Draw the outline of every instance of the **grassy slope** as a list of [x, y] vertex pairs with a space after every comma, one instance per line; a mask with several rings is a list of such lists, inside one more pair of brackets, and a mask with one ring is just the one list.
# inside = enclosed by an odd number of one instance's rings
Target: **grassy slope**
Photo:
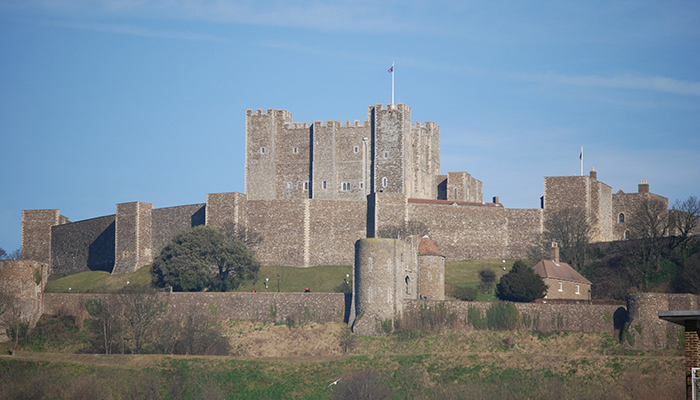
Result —
[[[352, 280], [352, 266], [321, 266], [306, 268], [270, 266], [262, 266], [259, 273], [259, 278], [257, 282], [246, 282], [237, 290], [246, 292], [254, 289], [259, 292], [277, 292], [277, 278], [279, 274], [279, 291], [284, 292], [301, 292], [308, 286], [312, 292], [333, 292], [336, 287], [343, 284], [346, 278], [346, 273]], [[150, 267], [146, 266], [133, 273], [113, 276], [103, 271], [93, 271], [80, 273], [49, 282], [47, 286], [47, 292], [68, 292], [70, 287], [70, 292], [110, 292], [119, 290], [127, 285], [150, 285]], [[463, 286], [476, 286], [479, 282], [478, 271], [484, 268], [493, 270], [496, 274], [498, 280], [513, 265], [513, 260], [486, 260], [466, 260], [446, 262], [445, 281], [449, 284]], [[484, 301], [494, 301], [494, 295], [480, 293], [477, 300]], [[264, 287], [267, 279], [267, 289]]]
[[[381, 385], [391, 388], [393, 398], [458, 399], [469, 393], [472, 399], [558, 399], [681, 398], [683, 391], [683, 358], [675, 354], [625, 354], [615, 340], [603, 334], [567, 333], [544, 335], [528, 332], [445, 332], [410, 338], [395, 335], [388, 338], [357, 337], [356, 349], [344, 356], [336, 352], [306, 356], [280, 356], [276, 358], [252, 358], [248, 355], [235, 357], [138, 355], [129, 356], [75, 355], [21, 352], [15, 357], [0, 356], [0, 397], [18, 398], [16, 390], [35, 390], [44, 387], [55, 396], [70, 397], [72, 388], [78, 388], [86, 396], [103, 399], [107, 390], [116, 398], [180, 398], [179, 393], [186, 392], [185, 398], [285, 399], [289, 398], [320, 399], [330, 398], [332, 389], [327, 385], [339, 378], [348, 382], [356, 371], [378, 370]], [[242, 337], [273, 328], [287, 333], [282, 336], [258, 337], [249, 347], [266, 346], [284, 340], [304, 346], [314, 346], [313, 327], [308, 325], [290, 327], [267, 324], [232, 325], [232, 331], [244, 330]], [[306, 338], [308, 343], [292, 342]]]

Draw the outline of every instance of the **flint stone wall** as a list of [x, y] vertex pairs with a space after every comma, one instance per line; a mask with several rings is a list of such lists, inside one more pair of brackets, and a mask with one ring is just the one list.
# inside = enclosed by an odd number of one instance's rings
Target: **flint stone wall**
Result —
[[[342, 293], [251, 293], [229, 292], [224, 293], [212, 292], [164, 293], [160, 294], [168, 306], [168, 312], [177, 318], [192, 315], [209, 315], [218, 321], [239, 320], [283, 322], [289, 321], [342, 322], [347, 320], [346, 305], [346, 294]], [[82, 294], [60, 293], [42, 293], [43, 313], [50, 315], [61, 313], [77, 315], [85, 310], [85, 305], [88, 299], [101, 299], [107, 301], [116, 301], [117, 294]]]
[[[623, 319], [626, 315], [625, 308], [618, 304], [593, 304], [583, 302], [576, 304], [515, 303], [514, 304], [522, 316], [528, 316], [531, 321], [539, 321], [532, 329], [542, 332], [568, 331], [595, 332], [609, 333], [618, 337], [624, 323]], [[418, 312], [422, 306], [431, 308], [443, 304], [448, 312], [455, 313], [458, 319], [466, 322], [469, 308], [474, 308], [482, 311], [484, 318], [487, 311], [494, 303], [490, 302], [438, 301], [424, 300], [411, 300], [405, 302], [404, 313]]]

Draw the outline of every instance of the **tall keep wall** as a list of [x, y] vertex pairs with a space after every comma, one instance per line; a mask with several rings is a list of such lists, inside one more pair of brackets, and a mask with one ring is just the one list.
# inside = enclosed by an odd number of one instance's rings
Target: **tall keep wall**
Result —
[[57, 279], [81, 272], [99, 270], [111, 272], [115, 263], [115, 214], [102, 217], [53, 226], [51, 230], [52, 251], [51, 260], [51, 279]]

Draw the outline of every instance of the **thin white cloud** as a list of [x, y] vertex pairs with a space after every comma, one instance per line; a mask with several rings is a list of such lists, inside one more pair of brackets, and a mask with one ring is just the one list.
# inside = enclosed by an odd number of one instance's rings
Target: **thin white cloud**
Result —
[[279, 0], [261, 1], [189, 0], [64, 0], [60, 1], [38, 0], [11, 1], [0, 6], [0, 9], [63, 14], [67, 17], [80, 18], [122, 18], [126, 17], [150, 19], [176, 19], [254, 25], [300, 28], [313, 30], [375, 33], [392, 32], [414, 32], [422, 26], [421, 21], [409, 18], [405, 13], [397, 12], [396, 3], [390, 2], [347, 1], [335, 2], [310, 1], [302, 2], [288, 2]]
[[92, 31], [119, 34], [154, 38], [199, 41], [207, 41], [222, 42], [227, 40], [218, 36], [187, 32], [181, 32], [161, 31], [143, 28], [138, 26], [126, 24], [100, 23], [83, 23], [62, 22], [58, 23], [51, 23], [51, 25], [72, 29], [88, 30]]
[[639, 90], [648, 90], [681, 95], [700, 96], [700, 82], [685, 81], [664, 77], [655, 76], [648, 77], [627, 75], [612, 77], [588, 76], [569, 76], [557, 74], [527, 75], [521, 75], [514, 76], [519, 79], [566, 85], [594, 87], [613, 88]]

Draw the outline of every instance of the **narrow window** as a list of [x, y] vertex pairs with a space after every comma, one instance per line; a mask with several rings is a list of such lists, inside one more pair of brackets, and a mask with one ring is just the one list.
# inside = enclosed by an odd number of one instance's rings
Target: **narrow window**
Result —
[[296, 154], [298, 153], [298, 147], [294, 147], [293, 149], [293, 153]]
[[409, 295], [410, 295], [410, 287], [409, 282], [410, 284], [410, 280], [409, 276], [406, 276], [405, 278], [406, 290], [406, 294]]
[[558, 282], [558, 291], [562, 292], [563, 290], [563, 286], [562, 282]]
[[261, 147], [260, 152], [262, 153], [260, 154], [265, 154], [266, 150], [265, 147]]
[[382, 187], [387, 187], [387, 184], [388, 182], [386, 177], [383, 177], [382, 180]]
[[625, 240], [629, 240], [630, 238], [630, 234], [629, 230], [626, 230], [624, 233], [624, 238]]
[[457, 199], [458, 189], [456, 188], [454, 188], [454, 197], [456, 201]]
[[354, 153], [358, 153], [359, 152], [359, 148], [358, 146], [354, 146]]
[[384, 152], [384, 157], [385, 159], [388, 158], [388, 152]]
[[618, 223], [624, 223], [625, 221], [624, 213], [619, 213], [618, 218]]
[[305, 191], [308, 191], [309, 187], [309, 182], [307, 181], [305, 181], [303, 186]]
[[327, 189], [327, 181], [323, 181], [322, 183], [322, 187], [324, 190]]
[[580, 285], [577, 284], [575, 287], [576, 287], [576, 294], [580, 294]]
[[342, 190], [345, 191], [349, 191], [350, 189], [350, 183], [344, 182], [342, 184]]
[[362, 189], [363, 189], [363, 184], [361, 181], [359, 184], [359, 188]]

